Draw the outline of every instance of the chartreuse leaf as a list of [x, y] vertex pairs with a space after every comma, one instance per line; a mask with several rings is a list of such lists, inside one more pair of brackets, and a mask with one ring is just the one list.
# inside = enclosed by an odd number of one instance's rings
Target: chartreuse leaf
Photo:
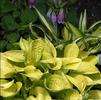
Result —
[[65, 89], [72, 88], [72, 86], [70, 82], [69, 82], [67, 78], [66, 80], [63, 76], [56, 74], [52, 74], [54, 75], [50, 75], [45, 81], [45, 87], [49, 90], [53, 92], [61, 91], [61, 90]]
[[4, 56], [8, 59], [15, 62], [24, 62], [25, 60], [25, 56], [23, 51], [19, 50], [12, 50], [4, 52]]
[[68, 75], [67, 76], [68, 80], [75, 86], [77, 87], [80, 92], [83, 92], [85, 90], [87, 83], [86, 79], [83, 75], [72, 73]]
[[66, 57], [62, 58], [61, 57], [63, 65], [71, 64], [76, 63], [78, 63], [82, 61], [81, 59], [73, 57], [69, 57], [65, 58]]
[[14, 82], [14, 80], [10, 81], [10, 82], [6, 80], [2, 79], [0, 79], [0, 89], [6, 89], [12, 86]]
[[[30, 90], [30, 94], [35, 96], [37, 98], [35, 100], [52, 100], [51, 96], [49, 94], [46, 89], [43, 88], [38, 86], [38, 87], [33, 88]], [[33, 100], [35, 99], [27, 99], [29, 100]]]
[[38, 99], [33, 96], [30, 96], [25, 100], [36, 100]]
[[88, 92], [89, 96], [88, 94], [88, 99], [91, 100], [91, 99], [94, 100], [100, 100], [101, 98], [101, 90], [91, 90]]
[[25, 51], [28, 51], [29, 45], [28, 41], [22, 38], [21, 37], [19, 44], [21, 49]]
[[16, 72], [14, 67], [7, 61], [3, 60], [0, 61], [1, 65], [0, 63], [1, 67], [0, 65], [0, 78], [11, 78], [15, 72]]
[[48, 46], [50, 50], [50, 54], [51, 53], [53, 57], [56, 57], [57, 55], [56, 49], [52, 43], [48, 40], [45, 40], [47, 44], [47, 48]]
[[60, 58], [52, 58], [54, 59], [41, 60], [41, 63], [47, 63], [52, 65], [49, 67], [49, 68], [53, 70], [59, 70], [61, 68], [62, 64], [62, 59]]
[[87, 75], [92, 81], [93, 79], [93, 84], [96, 85], [97, 84], [101, 84], [101, 73], [97, 73], [95, 74]]
[[32, 51], [33, 59], [32, 57], [34, 64], [38, 63], [41, 58], [44, 47], [44, 41], [40, 38], [38, 39], [37, 39], [33, 42]]
[[25, 74], [22, 74], [28, 77], [33, 80], [36, 79], [40, 79], [41, 78], [43, 74], [40, 70], [35, 68], [33, 65], [30, 65], [24, 68], [24, 70]]
[[75, 42], [72, 43], [67, 45], [66, 45], [64, 49], [64, 57], [78, 57], [79, 52], [79, 48]]
[[63, 90], [58, 93], [57, 93], [56, 97], [60, 100], [82, 100], [82, 97], [77, 90], [73, 89], [65, 89], [67, 90]]
[[16, 95], [20, 90], [22, 86], [22, 83], [21, 82], [17, 82], [13, 84], [13, 85], [6, 89], [1, 89], [0, 96], [5, 97], [10, 97]]
[[77, 71], [78, 72], [85, 74], [94, 74], [99, 73], [99, 71], [96, 67], [96, 66], [88, 62], [85, 62], [83, 61], [78, 68]]
[[99, 57], [94, 55], [90, 55], [92, 56], [89, 56], [85, 59], [83, 60], [86, 62], [88, 62], [94, 65], [96, 65], [99, 61]]
[[88, 57], [89, 53], [85, 51], [81, 51], [80, 50], [79, 55], [78, 57], [82, 59], [84, 59]]

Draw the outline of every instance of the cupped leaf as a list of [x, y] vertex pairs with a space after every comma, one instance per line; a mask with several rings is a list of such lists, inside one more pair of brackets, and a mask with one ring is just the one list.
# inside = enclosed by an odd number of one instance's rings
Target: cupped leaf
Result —
[[85, 62], [83, 61], [78, 68], [77, 71], [78, 72], [85, 74], [94, 74], [99, 73], [99, 71], [96, 67], [96, 66], [88, 62]]
[[61, 68], [62, 64], [62, 59], [60, 58], [51, 58], [53, 59], [41, 60], [41, 63], [46, 63], [51, 64], [49, 68], [53, 70], [59, 70]]
[[10, 87], [6, 89], [1, 89], [0, 96], [5, 97], [10, 97], [16, 95], [20, 90], [22, 86], [22, 83], [21, 82], [17, 82]]
[[33, 80], [36, 79], [40, 79], [41, 78], [43, 74], [40, 70], [35, 68], [34, 66], [30, 65], [24, 68], [24, 70], [25, 74], [22, 74], [28, 77]]
[[[35, 100], [52, 100], [51, 96], [50, 95], [45, 88], [39, 87], [34, 87], [36, 88], [33, 88], [30, 90], [30, 94], [36, 96], [36, 99]], [[33, 100], [35, 99], [27, 99], [29, 100]]]
[[101, 90], [91, 90], [88, 92], [89, 96], [88, 94], [88, 99], [96, 100], [100, 100], [101, 98]]
[[25, 100], [36, 100], [38, 99], [33, 96], [30, 96]]
[[40, 38], [38, 39], [37, 39], [33, 42], [32, 51], [32, 57], [34, 64], [38, 63], [41, 58], [44, 47], [44, 41]]
[[85, 89], [87, 85], [87, 83], [86, 79], [83, 75], [72, 73], [68, 75], [67, 76], [68, 80], [75, 86], [77, 87], [80, 92], [84, 92]]
[[4, 52], [4, 56], [8, 59], [15, 62], [24, 62], [25, 60], [25, 56], [23, 51], [19, 50], [10, 50], [12, 51], [8, 51]]
[[1, 60], [0, 64], [1, 62], [0, 71], [0, 78], [11, 78], [14, 74], [15, 72], [16, 74], [16, 71], [14, 67], [7, 61], [3, 60]]
[[12, 86], [14, 82], [14, 80], [10, 81], [10, 82], [6, 80], [2, 79], [0, 79], [0, 88], [2, 89], [6, 89]]
[[73, 42], [73, 43], [66, 45], [64, 51], [64, 57], [78, 57], [79, 52], [79, 48], [76, 43]]
[[82, 97], [77, 90], [73, 89], [66, 89], [68, 90], [59, 91], [61, 92], [57, 93], [56, 97], [61, 100], [82, 100]]
[[69, 79], [65, 79], [64, 77], [57, 74], [54, 74], [50, 76], [45, 80], [45, 87], [49, 90], [53, 92], [61, 91], [61, 90], [65, 89], [72, 88], [72, 86], [68, 80]]

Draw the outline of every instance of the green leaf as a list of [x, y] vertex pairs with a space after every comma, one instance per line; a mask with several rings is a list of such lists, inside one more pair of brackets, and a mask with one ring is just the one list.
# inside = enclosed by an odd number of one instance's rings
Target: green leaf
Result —
[[68, 25], [70, 29], [70, 31], [77, 37], [75, 38], [80, 37], [83, 35], [80, 31], [81, 30], [78, 30], [75, 26], [68, 22], [69, 23], [65, 23], [67, 27]]
[[92, 36], [101, 37], [101, 26], [99, 26], [96, 30], [91, 33]]
[[0, 3], [0, 14], [3, 13], [7, 13], [15, 10], [16, 9], [10, 0], [1, 0]]
[[86, 9], [84, 12], [84, 15], [82, 19], [82, 27], [81, 31], [84, 33], [86, 30], [86, 25], [87, 21], [86, 14]]
[[36, 11], [39, 16], [39, 17], [42, 22], [46, 27], [49, 31], [55, 40], [56, 39], [56, 35], [55, 37], [56, 33], [55, 34], [54, 30], [50, 24], [46, 21], [45, 17], [41, 14], [37, 8], [35, 8]]
[[13, 31], [18, 27], [18, 25], [15, 20], [11, 15], [8, 15], [4, 16], [1, 20], [2, 28], [6, 30]]
[[88, 32], [92, 31], [96, 25], [101, 24], [101, 20], [94, 23], [94, 24], [90, 26], [90, 28], [86, 31]]
[[64, 49], [64, 57], [78, 57], [79, 52], [79, 48], [76, 43], [73, 42], [73, 43], [66, 45]]
[[19, 34], [17, 33], [10, 33], [6, 35], [6, 39], [11, 43], [13, 43], [17, 42], [18, 39], [19, 41]]
[[72, 74], [67, 75], [68, 80], [75, 86], [77, 87], [80, 92], [84, 92], [85, 89], [87, 84], [86, 78], [82, 75], [78, 74], [70, 73]]
[[25, 56], [23, 51], [19, 50], [12, 50], [4, 52], [4, 56], [8, 59], [15, 62], [24, 62], [25, 60]]
[[99, 100], [101, 99], [101, 90], [91, 90], [87, 93], [89, 94], [88, 99]]
[[31, 10], [33, 9], [26, 8], [21, 15], [21, 18], [20, 16], [22, 23], [27, 24], [29, 24], [31, 22], [35, 22], [37, 20], [37, 16], [35, 12], [36, 11]]

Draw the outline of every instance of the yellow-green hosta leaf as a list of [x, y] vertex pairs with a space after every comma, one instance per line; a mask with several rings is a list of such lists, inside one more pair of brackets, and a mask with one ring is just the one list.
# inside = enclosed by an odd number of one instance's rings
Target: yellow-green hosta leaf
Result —
[[68, 89], [61, 91], [58, 93], [57, 93], [56, 97], [60, 100], [82, 100], [82, 97], [77, 90], [73, 89]]
[[81, 63], [82, 62], [76, 62], [78, 63], [74, 63], [68, 64], [63, 66], [63, 69], [73, 70], [77, 70]]
[[92, 74], [87, 76], [93, 80], [93, 84], [96, 85], [97, 84], [101, 84], [101, 73], [95, 73], [97, 74]]
[[78, 57], [79, 52], [79, 48], [76, 43], [73, 42], [73, 43], [66, 45], [64, 49], [64, 57]]
[[87, 83], [86, 79], [83, 75], [71, 73], [70, 75], [67, 75], [68, 80], [75, 86], [77, 87], [80, 92], [83, 92], [85, 90]]
[[25, 51], [28, 51], [29, 45], [28, 41], [22, 38], [21, 37], [19, 44], [21, 49]]
[[45, 81], [45, 85], [47, 89], [53, 92], [61, 91], [61, 90], [65, 89], [72, 88], [72, 86], [70, 82], [69, 83], [68, 79], [66, 79], [62, 76], [57, 74], [56, 74], [49, 76]]
[[78, 68], [77, 71], [82, 73], [85, 74], [94, 74], [99, 73], [99, 71], [96, 67], [96, 66], [88, 62], [82, 62]]
[[[36, 96], [36, 100], [52, 100], [51, 96], [49, 94], [46, 89], [38, 86], [38, 87], [33, 88], [30, 90], [30, 94]], [[34, 100], [33, 98], [32, 100]], [[29, 100], [30, 100], [30, 99], [29, 98]]]
[[24, 62], [25, 60], [25, 55], [23, 51], [19, 50], [9, 50], [11, 51], [6, 51], [4, 54], [5, 57], [10, 60], [16, 62]]
[[38, 99], [33, 96], [30, 96], [25, 100], [36, 100]]
[[80, 63], [82, 60], [78, 58], [73, 57], [69, 57], [67, 58], [61, 58], [62, 60], [63, 65], [71, 64]]
[[10, 82], [6, 80], [2, 79], [0, 79], [0, 89], [6, 89], [12, 86], [14, 82], [14, 80], [10, 81]]
[[83, 60], [86, 62], [88, 62], [94, 65], [96, 65], [99, 61], [99, 57], [94, 55], [90, 55], [92, 56], [89, 56], [85, 59]]
[[56, 48], [54, 46], [49, 40], [45, 39], [46, 44], [45, 48], [46, 50], [45, 51], [50, 53], [52, 56], [53, 57], [55, 58], [57, 55]]
[[84, 59], [88, 57], [89, 54], [87, 53], [89, 52], [81, 51], [80, 50], [78, 58]]
[[41, 58], [44, 47], [44, 41], [40, 38], [38, 39], [36, 39], [33, 43], [32, 52], [33, 60], [34, 64], [38, 63]]
[[41, 63], [46, 63], [51, 64], [51, 65], [50, 69], [55, 70], [59, 70], [61, 68], [62, 64], [62, 59], [60, 58], [52, 58], [54, 59], [41, 60]]
[[51, 54], [52, 53], [49, 53], [45, 51], [43, 51], [42, 56], [42, 60], [51, 59], [53, 58]]
[[1, 90], [0, 95], [0, 96], [5, 97], [10, 97], [16, 95], [20, 90], [22, 86], [22, 83], [21, 82], [17, 82], [10, 87], [6, 89], [1, 89], [0, 92]]
[[26, 73], [22, 75], [24, 75], [32, 79], [32, 80], [35, 79], [40, 79], [41, 78], [43, 74], [40, 70], [35, 68], [35, 67], [31, 65], [26, 67], [25, 66], [24, 72]]
[[14, 66], [14, 67], [16, 71], [16, 73], [20, 72], [24, 72], [24, 68], [18, 66]]
[[16, 74], [16, 71], [14, 67], [8, 62], [4, 60], [1, 60], [0, 63], [1, 63], [0, 66], [0, 78], [11, 78], [12, 77], [15, 72]]
[[88, 100], [101, 100], [101, 90], [91, 90], [87, 93], [90, 94], [88, 96]]

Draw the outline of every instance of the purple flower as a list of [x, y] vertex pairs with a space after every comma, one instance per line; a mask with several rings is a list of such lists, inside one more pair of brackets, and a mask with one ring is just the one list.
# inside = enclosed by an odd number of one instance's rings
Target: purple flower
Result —
[[51, 20], [52, 9], [49, 9], [47, 13], [47, 17]]
[[30, 8], [32, 8], [36, 5], [37, 1], [38, 0], [28, 0], [29, 9]]
[[60, 5], [61, 4], [61, 0], [53, 0], [55, 4], [56, 5]]
[[52, 12], [51, 19], [52, 23], [55, 24], [57, 23], [57, 17], [55, 13], [56, 12]]
[[59, 13], [57, 17], [57, 20], [59, 24], [63, 24], [64, 22], [64, 13], [63, 9], [60, 9]]

